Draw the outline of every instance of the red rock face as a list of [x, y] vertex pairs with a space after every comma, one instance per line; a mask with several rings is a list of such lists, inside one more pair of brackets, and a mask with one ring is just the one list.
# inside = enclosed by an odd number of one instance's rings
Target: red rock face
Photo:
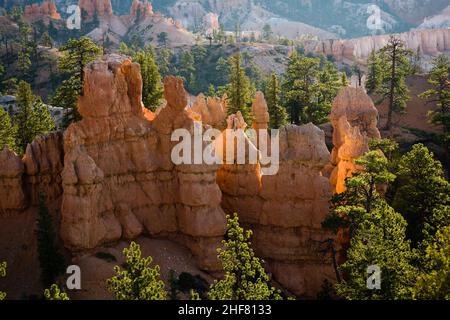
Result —
[[378, 112], [371, 98], [360, 88], [345, 87], [334, 100], [330, 119], [334, 128], [333, 135], [333, 141], [334, 147], [331, 157], [331, 161], [335, 168], [331, 175], [331, 182], [337, 194], [345, 191], [345, 179], [351, 176], [357, 169], [353, 161], [369, 151], [368, 144], [371, 139], [380, 139], [381, 135], [377, 127]]
[[0, 153], [0, 214], [7, 214], [13, 212], [21, 211], [27, 207], [27, 201], [23, 188], [23, 183], [24, 165], [20, 158], [6, 147]]
[[41, 4], [35, 3], [31, 5], [25, 6], [24, 13], [24, 18], [27, 22], [32, 23], [38, 21], [43, 21], [47, 24], [52, 20], [60, 20], [61, 17], [54, 2], [52, 1], [45, 1]]
[[[377, 36], [369, 36], [355, 39], [339, 40], [327, 40], [318, 42], [314, 41], [306, 44], [305, 49], [309, 52], [314, 52], [319, 54], [330, 55], [339, 61], [348, 60], [353, 61], [355, 60], [366, 61], [372, 51], [381, 49], [389, 40], [389, 35], [381, 35]], [[406, 44], [406, 47], [415, 51], [420, 48], [423, 54], [430, 55], [435, 55], [450, 51], [450, 29], [437, 29], [433, 30], [416, 30], [396, 35]]]
[[[329, 239], [333, 239], [333, 234], [322, 229], [321, 223], [327, 215], [332, 191], [328, 180], [321, 172], [324, 166], [328, 164], [330, 155], [325, 144], [324, 132], [310, 123], [301, 127], [290, 125], [280, 129], [280, 168], [276, 175], [261, 175], [261, 164], [223, 164], [217, 174], [217, 180], [222, 192], [222, 206], [227, 214], [238, 213], [243, 224], [254, 232], [252, 245], [257, 255], [266, 261], [266, 267], [276, 280], [292, 292], [300, 296], [313, 298], [320, 289], [325, 279], [333, 281], [335, 275], [330, 254], [326, 249]], [[257, 94], [253, 104], [258, 127], [264, 127], [268, 120], [266, 113], [266, 103], [262, 94]], [[245, 129], [246, 125], [239, 113], [227, 119], [228, 129]], [[245, 150], [256, 149], [255, 145], [247, 138]], [[223, 145], [226, 149], [226, 140]]]
[[65, 133], [64, 142], [66, 152], [62, 177], [64, 191], [62, 209], [61, 236], [66, 246], [75, 251], [90, 249], [105, 243], [121, 239], [132, 239], [143, 233], [156, 237], [166, 237], [181, 242], [191, 250], [202, 268], [216, 271], [219, 267], [216, 257], [216, 249], [220, 244], [226, 226], [225, 215], [220, 206], [221, 192], [215, 181], [216, 166], [187, 165], [175, 166], [170, 157], [172, 148], [171, 135], [174, 129], [181, 128], [192, 130], [195, 117], [185, 109], [187, 102], [182, 80], [169, 76], [164, 83], [167, 105], [151, 123], [144, 115], [141, 94], [142, 82], [139, 66], [120, 56], [113, 55], [89, 65], [86, 69], [84, 96], [79, 99], [79, 110], [83, 120], [70, 126]]

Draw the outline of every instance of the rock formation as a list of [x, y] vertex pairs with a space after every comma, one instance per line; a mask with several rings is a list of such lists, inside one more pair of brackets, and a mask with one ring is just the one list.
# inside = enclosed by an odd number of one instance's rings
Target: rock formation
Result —
[[256, 130], [264, 129], [268, 129], [269, 119], [268, 107], [266, 101], [262, 92], [258, 91], [255, 96], [252, 103], [252, 112], [254, 116], [253, 123], [253, 128]]
[[61, 17], [54, 2], [46, 0], [40, 4], [38, 3], [34, 3], [30, 5], [25, 6], [23, 15], [25, 20], [29, 23], [33, 23], [37, 21], [43, 21], [47, 26], [51, 20], [60, 20]]
[[345, 191], [345, 179], [351, 176], [357, 169], [353, 161], [361, 156], [368, 151], [368, 144], [371, 139], [379, 139], [381, 136], [377, 127], [378, 113], [371, 98], [366, 94], [362, 88], [358, 88], [346, 87], [340, 91], [333, 103], [330, 119], [333, 127], [333, 142], [334, 148], [331, 155], [331, 163], [336, 166], [331, 175], [331, 182], [336, 193], [340, 193]]
[[203, 123], [211, 126], [218, 129], [225, 129], [225, 122], [227, 115], [227, 99], [226, 94], [223, 98], [211, 97], [206, 97], [201, 93], [195, 100], [191, 108], [192, 110], [200, 116]]
[[[167, 104], [151, 123], [144, 117], [141, 99], [142, 82], [139, 66], [120, 56], [113, 55], [89, 65], [86, 69], [84, 95], [79, 101], [79, 110], [83, 120], [70, 126], [65, 133], [64, 144], [66, 152], [62, 177], [64, 191], [62, 209], [61, 236], [66, 246], [72, 250], [81, 251], [94, 248], [102, 244], [121, 239], [133, 239], [143, 232], [155, 237], [166, 237], [182, 243], [191, 250], [202, 268], [209, 270], [218, 269], [216, 250], [225, 231], [225, 215], [220, 207], [221, 193], [215, 181], [216, 167], [199, 165], [173, 165], [170, 157], [172, 148], [171, 135], [176, 128], [184, 128], [192, 131], [195, 118], [193, 113], [185, 110], [187, 103], [186, 96], [181, 79], [170, 77], [165, 79], [164, 87]], [[99, 92], [98, 87], [105, 88]]]
[[19, 157], [6, 146], [0, 153], [0, 215], [25, 209], [27, 205], [26, 198], [23, 188], [23, 179], [24, 167], [23, 163]]

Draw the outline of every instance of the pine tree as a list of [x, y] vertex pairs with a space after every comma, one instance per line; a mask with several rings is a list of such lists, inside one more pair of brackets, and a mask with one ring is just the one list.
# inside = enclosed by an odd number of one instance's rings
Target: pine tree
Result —
[[362, 81], [364, 74], [360, 67], [356, 63], [352, 65], [351, 71], [352, 69], [352, 74], [357, 76], [358, 80], [358, 87], [362, 87]]
[[161, 77], [157, 66], [154, 59], [154, 52], [149, 47], [145, 51], [141, 50], [137, 52], [133, 59], [136, 62], [140, 64], [141, 72], [143, 83], [142, 101], [147, 108], [153, 111], [160, 105], [161, 100], [163, 96], [163, 90], [161, 81]]
[[267, 99], [268, 110], [270, 117], [270, 128], [277, 129], [286, 124], [287, 124], [287, 113], [284, 107], [281, 106], [280, 99], [280, 90], [278, 78], [276, 74], [272, 73], [271, 77], [267, 86], [265, 95]]
[[168, 43], [168, 33], [166, 32], [162, 32], [157, 35], [158, 44], [162, 46], [166, 47]]
[[[5, 277], [6, 277], [7, 262], [0, 262], [0, 278]], [[7, 294], [1, 291], [0, 292], [0, 300], [4, 300]]]
[[228, 115], [235, 114], [240, 111], [244, 119], [248, 126], [252, 126], [251, 125], [253, 121], [253, 116], [251, 110], [252, 93], [253, 93], [251, 82], [244, 70], [242, 66], [242, 58], [240, 54], [237, 54], [230, 59], [229, 78], [230, 82], [228, 87], [227, 94], [229, 102], [228, 109]]
[[250, 240], [252, 233], [250, 230], [245, 231], [240, 225], [237, 214], [232, 218], [227, 215], [228, 223], [227, 240], [222, 242], [223, 248], [219, 249], [218, 257], [222, 264], [225, 274], [222, 280], [217, 280], [212, 284], [208, 295], [211, 300], [260, 300], [281, 299], [279, 292], [269, 284], [269, 278], [262, 265], [262, 261], [256, 257], [250, 245]]
[[[433, 237], [435, 233], [440, 226], [432, 222], [438, 217], [434, 215], [434, 210], [438, 209], [442, 206], [447, 206], [447, 212], [450, 205], [450, 185], [443, 176], [443, 171], [441, 163], [433, 158], [433, 154], [422, 144], [415, 144], [411, 151], [404, 155], [399, 161], [397, 173], [398, 187], [395, 194], [392, 205], [396, 211], [402, 213], [408, 223], [407, 234], [408, 238], [412, 240], [412, 244], [416, 247], [425, 237], [425, 230], [429, 238]], [[447, 219], [450, 220], [450, 215]]]
[[77, 109], [77, 104], [78, 96], [83, 96], [84, 74], [84, 68], [89, 62], [93, 61], [102, 54], [102, 49], [97, 46], [92, 40], [87, 37], [82, 37], [78, 39], [71, 39], [63, 46], [59, 49], [63, 54], [59, 61], [59, 69], [69, 75], [69, 79], [65, 80], [61, 86], [57, 90], [52, 99], [52, 104], [56, 106], [72, 110], [66, 113], [67, 116], [66, 123], [70, 123], [81, 119]]
[[39, 208], [37, 222], [38, 253], [41, 271], [41, 279], [44, 286], [47, 287], [54, 283], [56, 278], [64, 272], [64, 258], [60, 252], [57, 245], [57, 235], [54, 227], [53, 220], [48, 210], [46, 203], [46, 196], [43, 194], [39, 194]]
[[319, 70], [320, 63], [320, 59], [301, 56], [294, 52], [290, 58], [285, 76], [285, 81], [283, 84], [283, 89], [285, 97], [285, 102], [286, 106], [290, 112], [290, 118], [291, 122], [298, 125], [310, 122], [307, 110], [314, 103], [318, 93], [318, 87], [316, 81]]
[[450, 226], [447, 226], [440, 229], [436, 234], [435, 241], [428, 246], [426, 250], [425, 257], [426, 262], [418, 277], [412, 293], [412, 298], [422, 300], [450, 300]]
[[193, 56], [189, 50], [186, 50], [181, 54], [179, 68], [180, 75], [183, 77], [186, 83], [188, 90], [192, 90], [195, 86], [195, 70], [196, 72], [195, 65], [195, 61]]
[[410, 99], [408, 88], [406, 84], [406, 78], [410, 73], [411, 70], [409, 58], [411, 55], [411, 51], [405, 48], [404, 42], [392, 35], [387, 45], [380, 50], [383, 69], [381, 85], [377, 91], [377, 92], [381, 97], [377, 103], [379, 104], [387, 100], [388, 102], [388, 115], [385, 130], [391, 130], [393, 113], [405, 111], [407, 101]]
[[126, 258], [126, 264], [123, 271], [119, 266], [115, 267], [116, 276], [113, 277], [107, 280], [107, 286], [109, 291], [112, 292], [117, 300], [166, 300], [166, 292], [164, 289], [164, 282], [158, 278], [160, 278], [160, 268], [157, 264], [154, 268], [150, 267], [152, 261], [152, 257], [141, 258], [141, 253], [140, 246], [134, 242], [132, 242], [129, 248], [124, 248], [124, 254]]
[[429, 116], [433, 124], [442, 126], [443, 131], [442, 138], [443, 144], [446, 152], [447, 160], [447, 164], [450, 165], [450, 156], [449, 152], [450, 146], [450, 58], [445, 55], [441, 55], [433, 60], [433, 67], [429, 76], [428, 82], [433, 88], [426, 91], [420, 95], [421, 98], [428, 99], [428, 103], [436, 103], [439, 109], [436, 111], [430, 111]]
[[210, 97], [216, 97], [217, 95], [215, 87], [213, 84], [210, 84], [208, 88], [208, 91], [207, 96]]
[[162, 77], [164, 77], [170, 75], [171, 71], [171, 64], [172, 54], [171, 50], [164, 48], [159, 48], [157, 52], [157, 58], [156, 58], [159, 69]]
[[1, 107], [0, 108], [0, 151], [4, 149], [5, 146], [8, 146], [10, 150], [15, 151], [16, 149], [15, 141], [16, 141], [17, 128], [16, 127], [12, 125], [11, 120], [7, 112]]
[[373, 50], [370, 55], [368, 59], [368, 73], [366, 82], [365, 86], [368, 93], [369, 94], [373, 94], [381, 86], [382, 70], [381, 65], [381, 61], [379, 56], [375, 50]]
[[422, 55], [420, 45], [414, 53], [411, 53], [410, 62], [411, 68], [411, 72], [410, 70], [411, 75], [417, 75], [422, 73], [423, 72], [422, 65]]
[[50, 288], [44, 290], [44, 296], [46, 300], [59, 301], [65, 301], [70, 300], [68, 296], [65, 292], [61, 291], [57, 284], [52, 284]]
[[267, 41], [269, 41], [271, 40], [273, 36], [273, 32], [270, 24], [265, 24], [263, 28], [263, 33], [262, 38]]

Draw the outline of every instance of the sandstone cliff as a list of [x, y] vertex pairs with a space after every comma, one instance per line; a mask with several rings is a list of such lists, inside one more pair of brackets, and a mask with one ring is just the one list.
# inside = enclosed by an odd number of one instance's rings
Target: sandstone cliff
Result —
[[[371, 36], [353, 39], [341, 40], [310, 41], [305, 44], [306, 51], [321, 54], [333, 56], [337, 61], [352, 61], [356, 60], [362, 62], [366, 61], [372, 50], [380, 50], [389, 40], [390, 35], [382, 35], [378, 36]], [[450, 51], [450, 29], [439, 29], [435, 30], [417, 30], [399, 34], [397, 36], [404, 41], [407, 47], [415, 51], [419, 48], [423, 54], [428, 55], [437, 55], [437, 54]]]
[[[64, 142], [66, 152], [62, 176], [64, 191], [62, 209], [61, 236], [66, 246], [76, 251], [94, 248], [102, 244], [123, 238], [132, 239], [145, 232], [155, 237], [166, 237], [180, 242], [189, 247], [203, 269], [217, 269], [216, 250], [225, 231], [225, 216], [220, 206], [221, 192], [215, 181], [215, 168], [207, 166], [173, 166], [170, 155], [173, 144], [170, 140], [171, 132], [177, 128], [193, 129], [194, 118], [185, 109], [187, 102], [181, 79], [169, 77], [165, 79], [165, 93], [167, 104], [152, 123], [144, 117], [141, 96], [142, 81], [139, 66], [120, 56], [114, 55], [89, 65], [86, 69], [84, 95], [79, 102], [79, 110], [83, 120], [70, 126], [65, 133]], [[101, 92], [98, 87], [105, 88]]]
[[[172, 131], [181, 128], [193, 132], [197, 120], [204, 120], [218, 129], [244, 130], [247, 126], [240, 114], [232, 115], [225, 122], [226, 100], [199, 97], [192, 108], [187, 108], [187, 97], [181, 78], [167, 77], [164, 82], [166, 105], [156, 115], [144, 110], [141, 99], [142, 81], [138, 65], [119, 55], [110, 55], [89, 64], [85, 70], [84, 96], [80, 97], [79, 110], [84, 120], [71, 125], [64, 134], [55, 133], [38, 138], [29, 145], [23, 160], [7, 149], [0, 152], [0, 219], [6, 223], [25, 221], [24, 235], [33, 233], [32, 212], [19, 216], [20, 212], [37, 203], [38, 192], [45, 192], [50, 206], [57, 214], [60, 210], [60, 234], [65, 246], [75, 255], [123, 240], [134, 239], [142, 235], [174, 241], [189, 249], [201, 269], [213, 271], [220, 270], [215, 253], [225, 232], [225, 213], [238, 213], [244, 226], [254, 231], [252, 244], [257, 254], [265, 260], [267, 269], [276, 281], [299, 296], [314, 298], [325, 279], [333, 281], [335, 273], [331, 246], [338, 252], [343, 242], [334, 241], [335, 237], [320, 225], [328, 213], [329, 200], [333, 192], [341, 192], [346, 178], [357, 169], [352, 162], [366, 151], [369, 139], [381, 137], [377, 126], [377, 111], [363, 90], [349, 87], [342, 90], [334, 102], [331, 116], [334, 148], [331, 156], [325, 144], [324, 132], [312, 124], [301, 126], [289, 125], [281, 128], [279, 134], [280, 149], [279, 172], [274, 175], [263, 175], [265, 167], [260, 163], [209, 165], [174, 165], [170, 155], [176, 143], [171, 141]], [[269, 121], [264, 96], [259, 92], [254, 99], [255, 128], [265, 130]], [[259, 160], [263, 152], [257, 149], [259, 144], [247, 137], [245, 141], [246, 149], [255, 151]], [[331, 179], [333, 188], [325, 172], [331, 164], [335, 166]], [[226, 149], [226, 139], [216, 141], [224, 156]], [[29, 244], [34, 242], [30, 237], [24, 237]], [[15, 259], [21, 255], [10, 252]]]
[[27, 204], [26, 197], [23, 188], [23, 183], [24, 165], [20, 158], [13, 152], [6, 147], [0, 153], [0, 213], [3, 214], [20, 211], [26, 208]]

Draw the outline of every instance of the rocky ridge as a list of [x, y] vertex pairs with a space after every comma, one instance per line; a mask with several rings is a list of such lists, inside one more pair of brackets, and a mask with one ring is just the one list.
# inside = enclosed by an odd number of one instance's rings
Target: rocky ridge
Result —
[[[275, 175], [262, 175], [264, 167], [261, 163], [210, 165], [175, 165], [171, 159], [171, 152], [176, 143], [170, 139], [174, 129], [184, 129], [192, 133], [198, 120], [204, 120], [203, 129], [213, 126], [220, 130], [227, 128], [233, 130], [245, 129], [246, 125], [239, 113], [226, 118], [226, 102], [222, 99], [210, 99], [200, 96], [192, 108], [188, 107], [187, 97], [181, 78], [167, 77], [164, 82], [166, 105], [156, 115], [144, 110], [141, 98], [142, 82], [139, 66], [121, 55], [109, 55], [86, 66], [84, 94], [79, 101], [79, 110], [84, 120], [71, 125], [64, 134], [58, 133], [38, 138], [29, 146], [23, 160], [6, 148], [0, 154], [0, 219], [11, 217], [29, 217], [20, 213], [34, 209], [39, 192], [46, 192], [50, 208], [56, 208], [56, 221], [60, 221], [60, 235], [66, 248], [75, 256], [118, 241], [134, 239], [142, 235], [158, 239], [168, 239], [188, 248], [202, 270], [215, 271], [220, 270], [216, 256], [216, 250], [225, 232], [225, 213], [238, 212], [244, 226], [255, 231], [252, 243], [257, 254], [263, 258], [272, 277], [287, 289], [301, 297], [315, 297], [325, 279], [332, 281], [336, 278], [333, 263], [335, 257], [330, 249], [334, 236], [322, 228], [321, 223], [328, 212], [328, 202], [334, 190], [326, 172], [330, 165], [330, 155], [325, 144], [324, 132], [312, 124], [301, 126], [290, 125], [281, 128], [279, 135], [280, 149], [279, 172]], [[364, 136], [377, 137], [376, 113], [370, 100], [364, 93], [348, 87], [337, 97], [331, 117], [335, 129], [336, 149], [331, 156], [337, 171], [366, 149], [362, 147], [349, 155], [345, 146], [349, 141], [364, 146], [367, 140]], [[255, 128], [265, 130], [268, 122], [267, 107], [262, 93], [258, 93], [253, 104], [256, 122]], [[245, 141], [246, 147], [257, 151], [258, 144], [247, 137]], [[359, 131], [359, 135], [348, 135], [349, 130]], [[30, 228], [22, 232], [33, 232]]]

